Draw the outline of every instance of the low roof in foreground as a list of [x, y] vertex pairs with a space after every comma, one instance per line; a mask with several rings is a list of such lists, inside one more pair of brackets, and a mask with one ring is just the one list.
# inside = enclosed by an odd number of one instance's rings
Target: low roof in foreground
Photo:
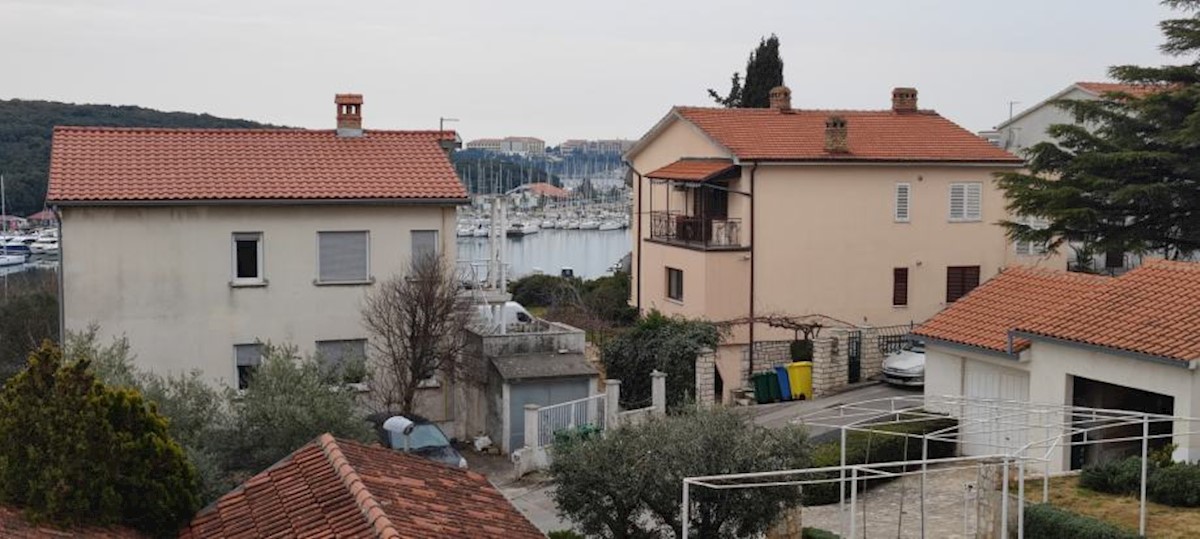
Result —
[[1183, 361], [1200, 360], [1200, 263], [1155, 260], [1116, 278], [1026, 268], [1010, 268], [977, 288], [918, 328], [914, 334], [939, 340], [1005, 352], [1009, 335], [1014, 335], [1014, 352], [1027, 347], [1029, 338], [1045, 337], [1060, 341], [1094, 346], [1159, 358]]
[[390, 449], [342, 440], [324, 434], [202, 510], [180, 534], [180, 538], [287, 537], [416, 538], [456, 538], [501, 537], [508, 539], [539, 538], [545, 537], [481, 475], [475, 472], [457, 469]]
[[730, 159], [688, 159], [684, 158], [645, 174], [647, 178], [666, 180], [696, 182], [702, 182], [721, 177], [731, 173], [737, 168]]
[[335, 130], [263, 129], [203, 129], [56, 127], [54, 131], [47, 200], [59, 204], [103, 204], [107, 203], [221, 201], [249, 200], [326, 201], [351, 200], [417, 202], [466, 199], [467, 194], [442, 145], [456, 139], [453, 131], [391, 131], [367, 130], [359, 137], [339, 137]]
[[582, 352], [574, 353], [537, 353], [509, 355], [491, 358], [491, 361], [503, 379], [508, 380], [537, 379], [567, 377], [597, 376], [598, 372], [586, 359]]

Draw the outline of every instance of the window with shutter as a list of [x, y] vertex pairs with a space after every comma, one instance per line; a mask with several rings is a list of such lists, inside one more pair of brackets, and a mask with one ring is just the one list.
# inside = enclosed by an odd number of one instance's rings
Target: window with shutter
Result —
[[908, 306], [908, 267], [902, 268], [893, 268], [893, 295], [892, 302], [893, 306]]
[[964, 296], [979, 285], [980, 273], [980, 266], [952, 266], [947, 268], [946, 293], [946, 302], [951, 303]]
[[[1043, 242], [1019, 240], [1014, 242], [1016, 255], [1041, 255], [1047, 253], [1047, 244]], [[1050, 224], [1046, 219], [1021, 216], [1017, 218], [1016, 222], [1026, 225], [1034, 229], [1039, 230], [1047, 228]]]
[[237, 379], [236, 382], [238, 389], [246, 389], [255, 371], [258, 369], [262, 362], [263, 345], [260, 343], [252, 344], [240, 344], [234, 345], [235, 366]]
[[436, 257], [438, 253], [437, 245], [438, 231], [434, 230], [413, 230], [411, 233], [412, 255], [414, 261], [429, 257]]
[[954, 221], [980, 221], [982, 217], [982, 183], [977, 182], [950, 183], [949, 198], [949, 220]]
[[369, 234], [365, 231], [340, 231], [336, 232], [318, 232], [318, 283], [354, 283], [367, 282], [369, 278]]
[[910, 222], [910, 209], [911, 187], [910, 183], [897, 183], [895, 190], [895, 205], [894, 220], [897, 222]]
[[367, 339], [347, 339], [345, 340], [336, 340], [316, 341], [317, 360], [325, 372], [336, 372], [344, 367], [349, 361], [365, 361]]

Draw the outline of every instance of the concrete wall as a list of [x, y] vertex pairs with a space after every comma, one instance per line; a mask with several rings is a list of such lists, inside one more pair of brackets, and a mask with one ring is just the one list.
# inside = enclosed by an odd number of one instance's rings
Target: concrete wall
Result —
[[[1015, 153], [1033, 146], [1041, 142], [1054, 140], [1045, 132], [1052, 124], [1072, 124], [1076, 122], [1070, 113], [1049, 103], [1043, 103], [1000, 129], [1002, 147]], [[1097, 96], [1078, 89], [1073, 89], [1061, 98], [1063, 99], [1084, 100], [1096, 100]]]
[[[376, 285], [315, 286], [317, 271], [317, 231], [370, 230], [370, 272], [377, 282], [405, 271], [411, 254], [410, 230], [439, 229], [442, 252], [452, 261], [456, 255], [453, 206], [204, 206], [64, 208], [62, 252], [65, 322], [69, 330], [80, 330], [96, 322], [105, 336], [127, 335], [139, 366], [162, 373], [200, 369], [208, 380], [229, 385], [236, 379], [233, 346], [258, 340], [296, 344], [302, 354], [312, 353], [318, 340], [366, 338], [360, 319], [362, 300]], [[263, 237], [265, 287], [232, 287], [232, 233], [261, 232]]]

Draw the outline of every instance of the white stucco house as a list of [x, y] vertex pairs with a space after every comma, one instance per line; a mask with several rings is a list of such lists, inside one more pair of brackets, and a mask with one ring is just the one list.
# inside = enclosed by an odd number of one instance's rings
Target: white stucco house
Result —
[[363, 297], [382, 280], [406, 270], [412, 257], [434, 252], [455, 259], [455, 210], [468, 196], [447, 155], [459, 142], [455, 132], [362, 129], [361, 94], [337, 95], [337, 129], [320, 130], [282, 129], [194, 129], [57, 127], [54, 132], [48, 200], [61, 216], [62, 318], [66, 330], [80, 330], [97, 323], [102, 335], [127, 337], [140, 367], [166, 374], [199, 369], [208, 380], [230, 387], [242, 387], [261, 361], [258, 342], [289, 343], [332, 364], [368, 352], [367, 336], [359, 315]]
[[981, 132], [980, 135], [1002, 148], [1019, 155], [1022, 151], [1042, 142], [1051, 142], [1055, 140], [1046, 132], [1049, 127], [1056, 124], [1072, 124], [1076, 121], [1071, 113], [1055, 104], [1059, 100], [1075, 100], [1082, 101], [1099, 100], [1110, 94], [1119, 93], [1139, 97], [1153, 90], [1150, 86], [1108, 82], [1075, 82], [1066, 88], [1035, 104], [1013, 115], [990, 131]]
[[[1191, 418], [1200, 416], [1200, 263], [1153, 260], [1117, 278], [1020, 267], [1009, 267], [919, 327], [914, 333], [926, 341], [926, 396], [951, 396], [1124, 410]], [[1056, 435], [1055, 424], [1076, 423], [1087, 418], [1050, 416], [1019, 418], [1035, 427], [1025, 429], [972, 423], [963, 427], [961, 450], [966, 455], [995, 454], [998, 447], [1010, 447]], [[1077, 469], [1086, 463], [1139, 452], [1140, 442], [1128, 441], [1055, 449], [1051, 457], [1051, 470]], [[1195, 425], [1178, 421], [1152, 425], [1151, 434], [1175, 434], [1171, 437], [1151, 440], [1151, 448], [1173, 443], [1178, 446], [1173, 457], [1193, 461], [1200, 458], [1200, 436], [1186, 435]], [[958, 416], [982, 417], [968, 406], [939, 411]], [[1099, 434], [1106, 439], [1123, 434], [1139, 437], [1142, 429], [1134, 427], [1137, 432]]]

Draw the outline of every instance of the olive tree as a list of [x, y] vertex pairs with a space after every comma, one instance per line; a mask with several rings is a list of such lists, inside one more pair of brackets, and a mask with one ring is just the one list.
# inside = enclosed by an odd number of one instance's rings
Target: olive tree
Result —
[[[553, 497], [560, 512], [579, 524], [587, 535], [618, 539], [660, 536], [668, 528], [677, 536], [682, 536], [682, 484], [685, 477], [804, 468], [808, 466], [810, 449], [805, 430], [797, 425], [773, 430], [756, 425], [743, 414], [726, 408], [688, 408], [638, 426], [620, 427], [601, 436], [570, 438], [552, 446], [553, 456], [550, 473], [556, 484]], [[698, 537], [734, 538], [756, 536], [766, 531], [786, 510], [801, 503], [800, 487], [787, 486], [726, 490], [695, 488], [690, 492], [689, 527]]]

